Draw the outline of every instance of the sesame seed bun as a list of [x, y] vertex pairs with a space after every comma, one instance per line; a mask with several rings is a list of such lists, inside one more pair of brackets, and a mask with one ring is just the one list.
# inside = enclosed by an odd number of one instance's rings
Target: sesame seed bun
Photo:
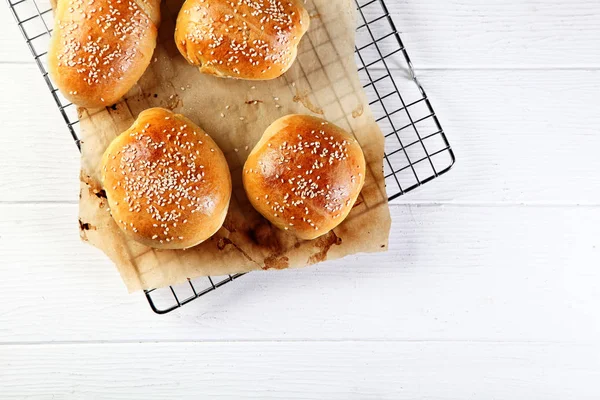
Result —
[[187, 0], [182, 7], [177, 18], [175, 34], [175, 42], [180, 52], [190, 64], [198, 66], [201, 72], [218, 76], [254, 80], [265, 80], [277, 78], [288, 70], [296, 58], [298, 44], [309, 27], [310, 21], [308, 13], [298, 0]]
[[53, 33], [50, 42], [48, 56], [49, 73], [54, 83], [68, 100], [81, 107], [94, 108], [109, 106], [118, 101], [140, 78], [149, 64], [156, 44], [158, 26], [160, 17], [159, 0], [62, 0], [57, 3]]
[[179, 249], [192, 247], [206, 240], [219, 230], [227, 214], [232, 188], [230, 172], [224, 155], [212, 138], [193, 122], [183, 116], [161, 108], [152, 108], [142, 112], [132, 126], [113, 140], [103, 155], [101, 170], [102, 184], [107, 196], [112, 216], [119, 227], [127, 234], [144, 245], [161, 249]]
[[365, 175], [365, 159], [361, 148], [355, 139], [342, 129], [322, 119], [306, 115], [288, 115], [277, 120], [267, 128], [261, 139], [251, 152], [244, 166], [243, 175], [243, 183], [249, 200], [256, 210], [277, 227], [288, 231], [302, 239], [313, 239], [325, 234], [340, 224], [347, 216], [355, 203], [364, 183]]

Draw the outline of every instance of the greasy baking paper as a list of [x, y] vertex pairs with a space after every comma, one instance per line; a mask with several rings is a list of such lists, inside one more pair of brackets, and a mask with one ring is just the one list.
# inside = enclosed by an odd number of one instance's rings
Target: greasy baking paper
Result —
[[[151, 65], [138, 83], [121, 102], [101, 110], [80, 109], [82, 152], [81, 166], [80, 227], [82, 238], [105, 252], [115, 263], [129, 291], [167, 286], [200, 276], [229, 274], [262, 269], [279, 269], [300, 267], [361, 252], [374, 252], [387, 250], [390, 219], [382, 167], [384, 147], [383, 137], [370, 111], [358, 77], [354, 56], [355, 6], [353, 0], [308, 0], [305, 5], [311, 16], [311, 27], [301, 42], [296, 62], [283, 77], [270, 81], [247, 81], [219, 78], [202, 74], [179, 54], [173, 39], [176, 16], [182, 4], [182, 0], [168, 0], [162, 4], [162, 20], [159, 32], [159, 42]], [[223, 150], [232, 172], [233, 192], [229, 213], [222, 229], [206, 242], [188, 250], [156, 250], [142, 245], [127, 237], [112, 220], [100, 181], [100, 159], [111, 140], [130, 126], [141, 111], [157, 105], [185, 115], [207, 131]], [[364, 189], [348, 218], [332, 232], [312, 241], [300, 241], [290, 234], [275, 228], [251, 207], [243, 189], [241, 175], [245, 159], [266, 128], [277, 118], [292, 113], [302, 113], [320, 116], [351, 132], [362, 146], [367, 162], [367, 174]]]

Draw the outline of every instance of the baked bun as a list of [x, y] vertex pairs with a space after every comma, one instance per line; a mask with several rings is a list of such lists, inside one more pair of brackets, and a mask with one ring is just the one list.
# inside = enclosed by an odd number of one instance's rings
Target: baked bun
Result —
[[103, 155], [101, 170], [102, 184], [107, 196], [112, 216], [120, 228], [134, 239], [150, 247], [164, 249], [178, 249], [192, 247], [206, 240], [220, 229], [227, 213], [232, 191], [231, 177], [225, 157], [215, 142], [201, 128], [185, 117], [161, 108], [152, 108], [142, 112], [132, 126], [113, 140]]
[[149, 64], [156, 44], [158, 26], [160, 17], [159, 0], [59, 0], [55, 12], [55, 23], [48, 53], [49, 72], [53, 81], [61, 92], [68, 100], [81, 107], [94, 108], [109, 106], [118, 101], [140, 78]]
[[186, 0], [178, 15], [175, 32], [175, 39], [178, 49], [190, 64], [198, 66], [201, 72], [218, 76], [254, 80], [265, 80], [277, 78], [288, 70], [296, 58], [298, 44], [309, 27], [310, 19], [308, 13], [298, 0]]
[[244, 166], [243, 175], [243, 183], [248, 197], [254, 208], [274, 225], [281, 229], [287, 230], [302, 239], [313, 239], [325, 234], [341, 223], [347, 216], [355, 203], [364, 183], [365, 173], [365, 161], [363, 153], [357, 141], [342, 129], [322, 119], [305, 115], [288, 115], [277, 120], [267, 128], [261, 139], [251, 152]]

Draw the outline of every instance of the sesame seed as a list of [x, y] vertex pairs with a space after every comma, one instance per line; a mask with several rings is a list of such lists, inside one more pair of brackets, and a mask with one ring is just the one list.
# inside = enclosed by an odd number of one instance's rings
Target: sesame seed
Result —
[[[294, 22], [298, 19], [293, 18], [301, 9], [299, 4], [272, 0], [259, 2], [254, 0], [239, 0], [235, 1], [226, 1], [221, 5], [222, 15], [218, 25], [209, 10], [210, 3], [202, 0], [193, 8], [197, 12], [196, 23], [181, 42], [185, 46], [187, 41], [209, 49], [203, 53], [198, 52], [202, 57], [202, 64], [215, 68], [224, 75], [236, 77], [245, 75], [240, 70], [241, 66], [265, 66], [259, 69], [264, 75], [275, 66], [277, 70], [283, 72], [293, 59], [293, 47], [289, 44], [298, 41], [299, 30]], [[271, 36], [255, 35], [252, 31], [251, 26], [260, 26], [260, 30], [264, 31], [265, 27], [275, 31], [276, 35]], [[235, 38], [229, 35], [234, 34], [241, 36]], [[190, 9], [185, 9], [183, 13], [188, 13]], [[257, 88], [253, 85], [251, 89]], [[219, 49], [218, 53], [214, 50]]]
[[[199, 151], [193, 148], [200, 142], [196, 137], [189, 134], [187, 124], [179, 122], [174, 118], [166, 116], [164, 129], [151, 130], [149, 125], [131, 133], [138, 145], [134, 146], [126, 144], [116, 153], [120, 156], [116, 161], [123, 178], [116, 183], [125, 189], [124, 201], [127, 205], [130, 212], [145, 213], [153, 220], [152, 226], [157, 229], [162, 233], [153, 235], [153, 240], [164, 234], [161, 240], [170, 241], [175, 240], [177, 231], [169, 234], [170, 230], [176, 230], [185, 210], [191, 210], [191, 213], [205, 211], [206, 203], [202, 190], [202, 182], [204, 182], [204, 166], [198, 163]], [[126, 224], [135, 232], [139, 231], [129, 220]], [[150, 153], [150, 157], [138, 157], [140, 148], [145, 154]], [[163, 135], [161, 140], [157, 140], [157, 133]], [[139, 146], [145, 146], [142, 150]]]
[[[335, 182], [329, 179], [323, 182], [321, 171], [324, 167], [344, 162], [347, 158], [348, 152], [348, 141], [344, 139], [339, 139], [320, 130], [310, 130], [305, 132], [300, 132], [291, 139], [283, 142], [277, 149], [279, 156], [277, 156], [278, 166], [273, 173], [274, 178], [285, 184], [289, 185], [289, 192], [284, 194], [283, 199], [268, 204], [277, 216], [284, 215], [284, 211], [289, 208], [298, 208], [304, 211], [304, 215], [309, 216], [311, 211], [305, 204], [305, 200], [320, 198], [324, 206], [324, 211], [330, 213], [336, 213], [345, 205], [339, 196], [343, 194], [336, 186], [329, 184]], [[313, 154], [312, 164], [303, 164], [301, 154]], [[315, 223], [309, 219], [303, 218], [305, 222], [313, 227], [318, 228]], [[293, 220], [294, 216], [290, 215], [289, 220]], [[263, 161], [258, 160], [258, 166]]]

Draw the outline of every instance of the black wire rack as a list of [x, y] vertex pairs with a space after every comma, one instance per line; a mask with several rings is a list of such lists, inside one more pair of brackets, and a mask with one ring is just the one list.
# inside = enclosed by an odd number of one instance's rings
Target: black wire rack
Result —
[[[389, 200], [395, 199], [438, 177], [451, 169], [455, 161], [455, 156], [425, 91], [417, 78], [410, 58], [391, 17], [384, 0], [355, 0], [359, 15], [355, 51], [358, 72], [363, 83], [371, 109], [385, 137], [384, 173]], [[76, 145], [80, 148], [77, 110], [75, 106], [64, 98], [49, 78], [46, 55], [53, 24], [52, 8], [49, 0], [7, 0], [10, 8], [41, 73]], [[244, 274], [217, 276], [190, 279], [184, 284], [145, 291], [146, 297], [153, 311], [159, 314], [168, 313], [244, 275]]]

